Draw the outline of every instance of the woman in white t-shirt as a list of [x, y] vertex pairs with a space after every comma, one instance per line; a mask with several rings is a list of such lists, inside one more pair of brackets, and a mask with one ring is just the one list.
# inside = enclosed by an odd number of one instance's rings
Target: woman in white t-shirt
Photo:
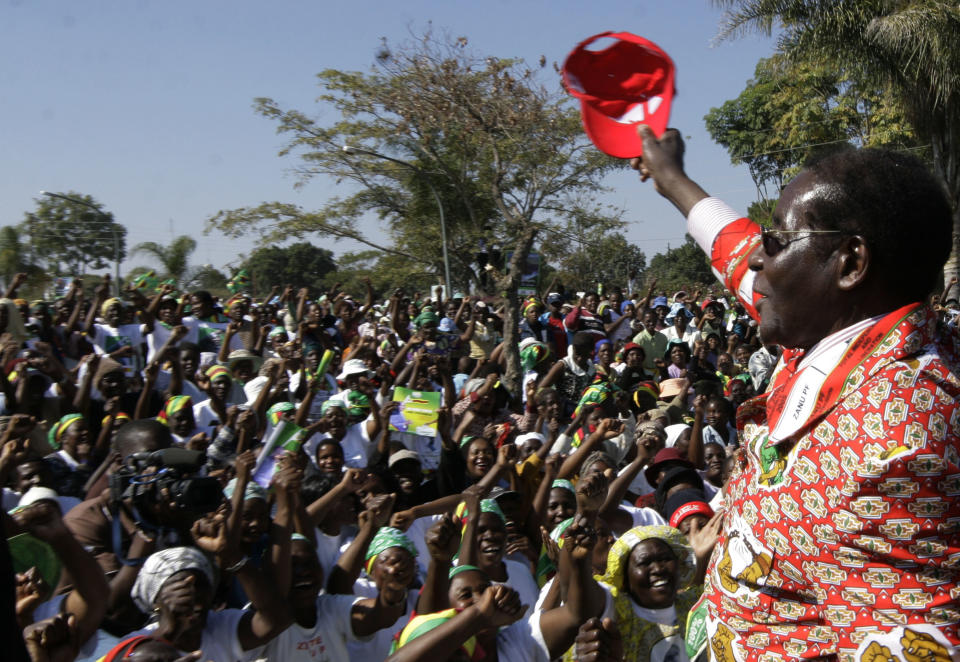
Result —
[[214, 595], [214, 569], [202, 552], [192, 547], [172, 547], [157, 552], [148, 557], [138, 575], [132, 591], [133, 600], [142, 612], [158, 614], [158, 620], [134, 634], [143, 634], [164, 639], [183, 652], [200, 650], [204, 660], [250, 660], [259, 649], [287, 626], [289, 612], [280, 596], [271, 591], [258, 571], [243, 557], [239, 560], [221, 557], [221, 564], [236, 575], [250, 599], [255, 611], [231, 609], [211, 611]]

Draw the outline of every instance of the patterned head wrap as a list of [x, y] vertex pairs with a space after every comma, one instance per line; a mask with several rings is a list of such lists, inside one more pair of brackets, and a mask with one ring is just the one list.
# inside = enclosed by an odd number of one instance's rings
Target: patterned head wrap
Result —
[[[443, 611], [414, 617], [402, 630], [398, 638], [394, 640], [390, 651], [391, 655], [397, 650], [416, 638], [425, 634], [445, 623], [456, 616], [458, 612], [454, 607]], [[461, 648], [472, 661], [478, 650], [475, 637], [472, 636], [462, 644]]]
[[543, 303], [536, 297], [531, 296], [524, 301], [521, 306], [521, 314], [525, 315], [528, 310], [532, 307], [539, 308], [543, 308]]
[[427, 306], [414, 318], [413, 323], [419, 329], [426, 323], [431, 322], [439, 325], [440, 318], [429, 306]]
[[[132, 420], [130, 416], [123, 412], [118, 412], [114, 418], [114, 423], [115, 425], [122, 422], [128, 422]], [[109, 414], [104, 416], [101, 422], [101, 426], [105, 426], [110, 418]]]
[[563, 479], [555, 479], [551, 485], [551, 489], [564, 489], [569, 491], [574, 494], [576, 494], [576, 491], [573, 485], [569, 480]]
[[339, 399], [329, 399], [324, 401], [321, 407], [321, 417], [326, 415], [331, 409], [336, 408], [347, 409], [346, 403]]
[[278, 425], [284, 412], [295, 411], [295, 407], [292, 403], [284, 401], [286, 402], [278, 402], [270, 407], [267, 412], [267, 417], [270, 425], [274, 426]]
[[193, 405], [191, 396], [178, 395], [172, 396], [167, 400], [163, 409], [157, 416], [157, 420], [163, 424], [169, 426], [169, 418], [175, 413]]
[[379, 529], [373, 538], [368, 548], [365, 558], [366, 563], [365, 568], [368, 575], [370, 575], [375, 561], [382, 552], [394, 547], [398, 547], [406, 550], [414, 557], [418, 556], [418, 551], [408, 536], [402, 531], [396, 528], [386, 526]]
[[[254, 480], [250, 480], [247, 484], [244, 493], [244, 501], [255, 499], [260, 499], [267, 502], [268, 496], [266, 489]], [[237, 478], [232, 478], [223, 489], [223, 494], [228, 500], [232, 499], [236, 488]]]
[[471, 571], [478, 572], [484, 575], [487, 575], [483, 570], [476, 566], [467, 564], [464, 564], [451, 567], [448, 573], [448, 578], [451, 579], [457, 575], [467, 571]]
[[226, 285], [231, 294], [235, 294], [241, 292], [249, 287], [250, 281], [249, 273], [244, 269], [240, 269], [234, 277], [229, 280]]
[[83, 415], [78, 413], [72, 413], [63, 416], [60, 420], [51, 427], [48, 433], [48, 442], [53, 449], [59, 450], [61, 446], [60, 442], [67, 429], [78, 421], [84, 420]]
[[213, 568], [203, 553], [193, 547], [172, 547], [157, 552], [149, 556], [141, 569], [131, 592], [132, 599], [139, 609], [145, 613], [150, 613], [163, 585], [173, 575], [184, 570], [195, 570], [204, 574], [212, 586], [215, 582]]
[[347, 400], [348, 404], [347, 411], [348, 416], [355, 417], [365, 416], [371, 411], [371, 404], [368, 397], [359, 391], [352, 390], [347, 393]]
[[659, 539], [669, 546], [677, 558], [679, 564], [678, 577], [678, 591], [690, 585], [696, 570], [696, 562], [693, 550], [684, 535], [672, 527], [663, 525], [634, 527], [615, 541], [609, 552], [606, 571], [600, 580], [608, 586], [615, 600], [623, 597], [630, 600], [627, 588], [627, 569], [631, 553], [638, 544], [647, 540]]
[[578, 415], [581, 409], [586, 405], [602, 405], [614, 396], [621, 389], [615, 385], [603, 379], [599, 374], [594, 380], [584, 391], [574, 411], [574, 416]]
[[139, 275], [134, 279], [132, 284], [134, 289], [143, 289], [152, 290], [158, 287], [159, 283], [155, 272], [151, 270]]
[[110, 308], [115, 305], [120, 305], [122, 309], [123, 302], [119, 298], [113, 297], [105, 300], [101, 306], [100, 313], [101, 317], [105, 317]]
[[656, 403], [659, 398], [660, 393], [659, 388], [655, 382], [651, 381], [644, 381], [637, 384], [633, 399], [635, 404], [642, 409], [650, 409], [656, 407]]
[[528, 371], [533, 370], [539, 364], [548, 359], [550, 352], [548, 346], [543, 343], [532, 340], [529, 343], [526, 339], [521, 345], [520, 350], [520, 358], [522, 367], [524, 371]]
[[276, 326], [270, 331], [268, 335], [268, 339], [272, 339], [279, 336], [283, 336], [285, 340], [290, 339], [286, 330], [283, 326]]
[[[624, 646], [624, 659], [643, 659], [649, 652], [649, 643], [644, 642], [644, 628], [647, 622], [637, 617], [633, 607], [634, 603], [629, 594], [627, 578], [629, 559], [632, 551], [637, 545], [646, 540], [659, 539], [670, 547], [678, 561], [678, 592], [689, 586], [696, 572], [696, 562], [694, 554], [685, 537], [676, 529], [670, 526], [658, 525], [636, 527], [628, 531], [613, 544], [608, 555], [606, 570], [600, 581], [606, 585], [613, 597], [615, 618], [620, 631]], [[679, 604], [677, 609], [678, 617], [683, 611]]]
[[492, 513], [498, 516], [505, 525], [506, 521], [506, 517], [501, 508], [495, 499], [484, 499], [480, 501], [480, 509], [481, 513]]
[[732, 394], [732, 390], [731, 385], [734, 380], [739, 380], [743, 382], [748, 385], [750, 384], [750, 377], [748, 373], [741, 373], [731, 378], [727, 383], [724, 389], [725, 396], [729, 398]]
[[225, 378], [232, 381], [232, 376], [228, 369], [221, 365], [213, 365], [206, 370], [205, 375], [207, 376], [211, 383], [219, 379], [223, 379]]

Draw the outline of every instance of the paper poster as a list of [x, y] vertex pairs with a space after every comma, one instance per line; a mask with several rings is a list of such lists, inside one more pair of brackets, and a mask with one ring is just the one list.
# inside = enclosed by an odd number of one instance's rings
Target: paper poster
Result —
[[[522, 270], [518, 287], [518, 293], [522, 296], [537, 294], [537, 288], [539, 279], [540, 261], [540, 255], [532, 251], [527, 254], [526, 262], [522, 266]], [[508, 269], [512, 258], [513, 251], [507, 251], [505, 254], [505, 263]]]
[[279, 459], [285, 452], [298, 453], [303, 441], [303, 428], [283, 419], [279, 424], [274, 428], [257, 459], [253, 474], [253, 480], [265, 488], [269, 487]]
[[400, 386], [394, 388], [393, 400], [401, 404], [390, 417], [390, 430], [405, 432], [422, 436], [433, 437], [437, 436], [437, 412], [441, 405], [441, 392], [416, 391]]

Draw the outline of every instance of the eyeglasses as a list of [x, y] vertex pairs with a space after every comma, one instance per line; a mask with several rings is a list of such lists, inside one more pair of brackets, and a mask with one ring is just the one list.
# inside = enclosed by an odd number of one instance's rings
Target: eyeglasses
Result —
[[[761, 227], [761, 242], [764, 252], [771, 257], [783, 250], [791, 243], [817, 235], [830, 234], [846, 234], [842, 231], [838, 230], [779, 230]], [[783, 240], [782, 235], [803, 235], [787, 240]]]

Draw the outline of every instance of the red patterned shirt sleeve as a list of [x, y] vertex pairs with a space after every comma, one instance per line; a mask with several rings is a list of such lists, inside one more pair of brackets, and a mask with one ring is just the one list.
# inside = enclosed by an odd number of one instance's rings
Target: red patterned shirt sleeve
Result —
[[760, 227], [749, 219], [743, 217], [717, 198], [705, 198], [694, 206], [688, 218], [688, 230], [704, 251], [711, 256], [711, 265], [714, 273], [729, 290], [735, 293], [751, 317], [758, 319], [754, 304], [755, 298], [753, 287], [754, 272], [749, 269], [749, 257], [760, 242]]

